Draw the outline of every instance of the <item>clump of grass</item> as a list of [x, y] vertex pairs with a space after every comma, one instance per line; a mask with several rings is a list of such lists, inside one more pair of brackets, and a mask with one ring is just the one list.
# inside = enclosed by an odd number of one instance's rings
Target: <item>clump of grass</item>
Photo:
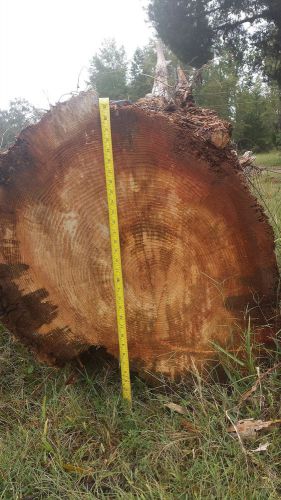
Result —
[[258, 166], [267, 167], [281, 167], [281, 151], [279, 150], [272, 150], [272, 151], [264, 153], [258, 153], [254, 156], [256, 156], [256, 163]]
[[[107, 498], [152, 500], [187, 499], [279, 499], [281, 494], [281, 432], [277, 428], [250, 441], [240, 440], [226, 432], [230, 423], [245, 418], [272, 420], [280, 418], [281, 377], [279, 368], [274, 368], [281, 360], [281, 350], [279, 342], [260, 360], [253, 338], [250, 323], [245, 335], [245, 356], [239, 358], [218, 346], [220, 365], [209, 374], [195, 373], [187, 380], [174, 384], [158, 378], [152, 387], [137, 377], [133, 378], [133, 407], [131, 411], [121, 400], [119, 370], [106, 361], [95, 371], [90, 364], [81, 365], [71, 364], [60, 370], [38, 365], [23, 346], [14, 342], [4, 330], [0, 334], [0, 498], [4, 500], [79, 499]], [[281, 210], [278, 181], [273, 182], [264, 175], [254, 181], [273, 224], [278, 246]], [[270, 366], [272, 369], [249, 398], [243, 399], [243, 395]], [[183, 416], [164, 406], [170, 402], [180, 405], [187, 411]], [[271, 444], [263, 454], [250, 451], [266, 440]]]
[[[215, 371], [205, 378], [197, 373], [188, 381], [172, 385], [158, 379], [158, 385], [151, 387], [135, 376], [133, 380], [134, 403], [131, 411], [124, 405], [120, 396], [119, 372], [106, 363], [94, 376], [88, 369], [70, 365], [61, 371], [37, 365], [21, 345], [12, 343], [5, 331], [1, 335], [1, 374], [0, 425], [1, 429], [0, 452], [0, 499], [34, 499], [49, 498], [55, 499], [120, 498], [160, 499], [179, 498], [232, 498], [279, 498], [281, 463], [280, 451], [281, 437], [279, 430], [271, 431], [265, 438], [271, 442], [268, 450], [263, 456], [249, 452], [246, 456], [238, 440], [227, 432], [229, 420], [248, 417], [269, 419], [278, 418], [280, 407], [281, 380], [275, 370], [263, 382], [261, 388], [241, 406], [237, 405], [242, 393], [256, 381], [256, 361], [253, 352], [244, 367], [221, 351], [221, 364], [227, 374], [222, 384]], [[163, 406], [172, 401], [186, 408], [186, 415], [178, 415]], [[279, 350], [275, 349], [269, 354], [267, 365], [272, 365], [281, 359]], [[264, 438], [258, 435], [255, 441], [244, 445], [249, 450], [255, 448]]]
[[281, 270], [281, 170], [272, 171], [271, 169], [267, 169], [260, 174], [248, 179], [249, 181], [250, 187], [257, 198], [264, 208], [275, 235], [275, 249], [278, 265]]

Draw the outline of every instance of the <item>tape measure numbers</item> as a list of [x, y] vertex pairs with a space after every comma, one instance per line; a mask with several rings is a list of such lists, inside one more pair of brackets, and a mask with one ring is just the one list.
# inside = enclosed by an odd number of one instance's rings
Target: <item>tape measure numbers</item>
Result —
[[112, 258], [115, 294], [117, 323], [119, 344], [120, 360], [122, 387], [123, 398], [131, 402], [131, 388], [129, 362], [126, 323], [124, 292], [122, 272], [121, 256], [118, 219], [117, 202], [112, 145], [110, 117], [110, 107], [108, 98], [99, 98], [99, 105], [101, 124], [104, 158], [104, 162], [109, 219]]

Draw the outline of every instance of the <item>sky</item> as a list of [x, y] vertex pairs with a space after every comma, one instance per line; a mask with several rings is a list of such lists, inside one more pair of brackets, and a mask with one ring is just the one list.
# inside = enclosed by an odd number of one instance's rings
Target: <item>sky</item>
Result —
[[0, 0], [0, 108], [8, 108], [9, 101], [15, 98], [25, 98], [36, 107], [47, 108], [65, 94], [77, 89], [78, 77], [81, 91], [85, 82], [90, 59], [98, 49], [104, 38], [114, 37], [118, 44], [124, 45], [129, 57], [133, 54], [136, 47], [145, 45], [154, 32], [146, 21], [146, 14], [144, 10], [147, 0], [12, 0]]

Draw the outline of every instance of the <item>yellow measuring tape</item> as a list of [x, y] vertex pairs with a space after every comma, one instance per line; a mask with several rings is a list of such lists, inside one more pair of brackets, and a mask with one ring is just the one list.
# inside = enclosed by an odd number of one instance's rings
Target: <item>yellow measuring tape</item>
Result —
[[99, 98], [99, 105], [103, 147], [107, 197], [109, 216], [109, 221], [111, 244], [115, 294], [116, 309], [119, 345], [121, 374], [123, 398], [127, 400], [131, 403], [131, 388], [129, 362], [128, 347], [127, 339], [124, 294], [122, 271], [120, 243], [117, 204], [112, 146], [110, 115], [110, 107], [108, 98]]

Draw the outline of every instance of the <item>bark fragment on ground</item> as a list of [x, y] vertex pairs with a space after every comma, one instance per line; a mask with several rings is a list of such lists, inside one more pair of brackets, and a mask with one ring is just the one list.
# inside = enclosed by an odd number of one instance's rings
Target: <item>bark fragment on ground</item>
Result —
[[[260, 332], [261, 339], [266, 339], [264, 326], [274, 314], [278, 278], [273, 233], [263, 212], [246, 185], [240, 164], [230, 145], [230, 125], [217, 118], [214, 112], [190, 106], [184, 109], [167, 110], [167, 102], [161, 98], [141, 99], [136, 105], [110, 105], [116, 178], [130, 358], [132, 366], [140, 370], [158, 372], [173, 376], [183, 373], [195, 363], [214, 357], [212, 342], [217, 342], [227, 348], [236, 349], [240, 343], [241, 332], [245, 325], [245, 310], [250, 311], [251, 320]], [[91, 346], [103, 346], [117, 358], [118, 352], [110, 246], [100, 123], [97, 99], [94, 93], [88, 92], [58, 105], [45, 115], [39, 124], [25, 129], [11, 150], [0, 156], [0, 305], [1, 321], [10, 331], [33, 349], [41, 359], [51, 363], [60, 363], [70, 359]]]

